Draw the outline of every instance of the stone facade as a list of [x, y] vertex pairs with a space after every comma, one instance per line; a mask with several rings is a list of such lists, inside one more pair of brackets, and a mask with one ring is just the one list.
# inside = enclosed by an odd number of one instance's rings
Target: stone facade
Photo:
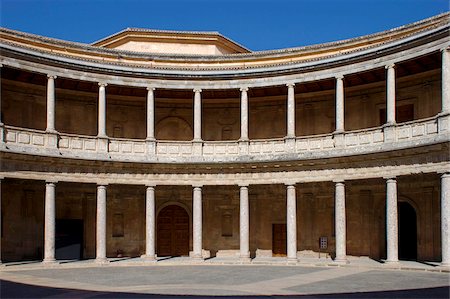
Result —
[[[450, 156], [450, 73], [448, 13], [372, 36], [319, 46], [252, 53], [217, 34], [218, 40], [238, 54], [172, 56], [163, 48], [157, 54], [122, 51], [115, 38], [134, 39], [126, 30], [89, 47], [2, 29], [0, 149], [1, 215], [1, 261], [42, 260], [45, 264], [68, 258], [94, 259], [105, 264], [110, 257], [129, 256], [152, 260], [161, 255], [187, 255], [198, 261], [208, 257], [233, 257], [245, 263], [256, 257], [286, 256], [288, 262], [321, 254], [337, 263], [348, 263], [347, 255], [367, 257], [392, 263], [405, 259], [450, 263], [448, 216]], [[165, 32], [182, 42], [195, 33]]]

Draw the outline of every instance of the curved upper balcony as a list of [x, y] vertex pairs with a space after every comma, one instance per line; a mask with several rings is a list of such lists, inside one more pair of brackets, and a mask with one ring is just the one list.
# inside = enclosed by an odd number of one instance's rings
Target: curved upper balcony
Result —
[[137, 53], [67, 42], [1, 29], [2, 99], [0, 126], [0, 145], [3, 152], [92, 160], [155, 163], [237, 163], [318, 159], [375, 153], [448, 142], [450, 129], [450, 93], [449, 14], [447, 13], [412, 24], [369, 36], [316, 46], [260, 52], [209, 56], [185, 56]]

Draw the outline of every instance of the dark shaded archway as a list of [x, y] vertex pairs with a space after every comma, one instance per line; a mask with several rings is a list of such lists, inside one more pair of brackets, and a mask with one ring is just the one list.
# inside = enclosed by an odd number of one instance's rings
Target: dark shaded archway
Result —
[[185, 256], [189, 255], [189, 216], [185, 209], [176, 205], [169, 205], [161, 210], [158, 215], [157, 222], [157, 256]]
[[415, 209], [407, 202], [399, 202], [398, 206], [399, 222], [399, 259], [404, 260], [417, 260], [417, 218]]

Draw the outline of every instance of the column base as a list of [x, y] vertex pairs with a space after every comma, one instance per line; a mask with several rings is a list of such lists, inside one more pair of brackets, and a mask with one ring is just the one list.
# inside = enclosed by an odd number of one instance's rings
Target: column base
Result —
[[[442, 263], [437, 266], [438, 269], [450, 271], [450, 263]], [[1, 263], [0, 265], [1, 267]]]
[[296, 258], [291, 257], [293, 258], [289, 258], [288, 256], [287, 260], [287, 264], [290, 265], [296, 265], [298, 262], [298, 258], [294, 257]]
[[157, 260], [154, 254], [153, 256], [151, 255], [144, 255], [146, 254], [140, 256], [141, 260], [142, 259], [146, 262], [157, 262]]
[[251, 263], [251, 258], [248, 256], [240, 256], [239, 259], [239, 263], [243, 264], [247, 264]]
[[385, 260], [384, 265], [385, 267], [389, 267], [396, 268], [399, 266], [399, 261], [397, 260], [396, 262], [395, 260], [393, 261]]
[[101, 264], [99, 265], [108, 264], [111, 262], [105, 258], [96, 258], [95, 261], [96, 264]]
[[193, 262], [198, 263], [202, 263], [204, 262], [204, 258], [201, 256], [193, 256], [189, 258], [191, 259], [190, 260]]
[[57, 264], [58, 264], [60, 263], [55, 260], [57, 259], [44, 259], [42, 262], [43, 265], [49, 266]]
[[333, 261], [334, 264], [343, 265], [351, 263], [345, 258], [337, 258], [334, 260]]

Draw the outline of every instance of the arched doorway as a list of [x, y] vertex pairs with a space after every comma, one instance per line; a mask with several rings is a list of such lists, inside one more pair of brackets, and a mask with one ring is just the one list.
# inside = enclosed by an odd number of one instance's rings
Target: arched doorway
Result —
[[398, 209], [399, 219], [399, 259], [404, 260], [417, 260], [417, 219], [415, 210], [409, 203], [405, 202], [399, 202]]
[[176, 205], [170, 205], [165, 207], [159, 212], [157, 220], [157, 256], [185, 256], [189, 254], [189, 216], [185, 209]]

